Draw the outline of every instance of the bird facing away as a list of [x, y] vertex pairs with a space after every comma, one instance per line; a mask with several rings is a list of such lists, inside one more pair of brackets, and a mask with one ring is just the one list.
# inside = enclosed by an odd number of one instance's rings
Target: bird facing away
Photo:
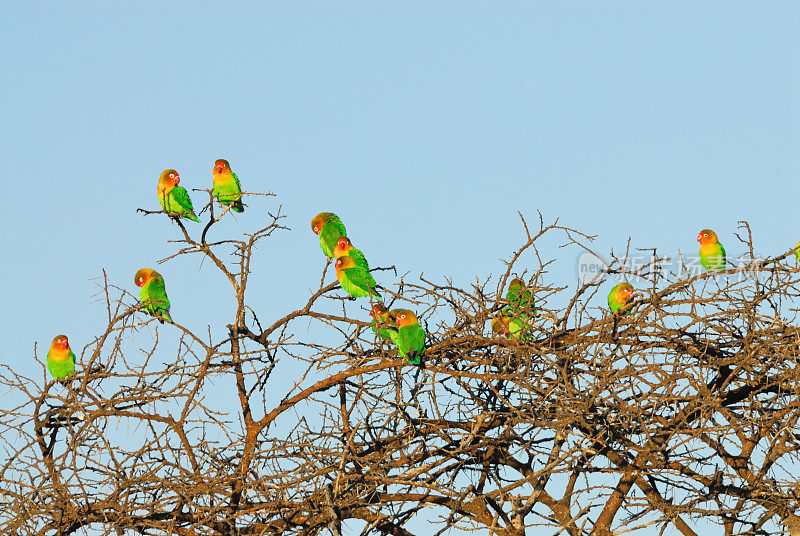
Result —
[[510, 282], [506, 297], [509, 303], [508, 312], [513, 316], [520, 313], [535, 314], [535, 309], [533, 297], [531, 291], [526, 289], [526, 284], [521, 278], [515, 278]]
[[73, 374], [75, 369], [75, 356], [69, 345], [67, 335], [58, 335], [53, 340], [47, 355], [47, 367], [54, 378], [63, 379]]
[[725, 270], [726, 254], [724, 248], [719, 242], [717, 235], [711, 229], [703, 229], [698, 235], [697, 242], [701, 244], [699, 251], [700, 263], [708, 271]]
[[213, 170], [213, 181], [212, 194], [217, 197], [218, 201], [225, 206], [231, 205], [231, 210], [241, 214], [245, 209], [241, 200], [241, 189], [239, 180], [237, 176], [231, 169], [228, 161], [224, 159], [216, 159]]
[[[612, 313], [616, 313], [617, 310], [629, 303], [634, 292], [632, 285], [626, 282], [625, 283], [621, 283], [614, 286], [608, 296], [608, 305]], [[629, 309], [620, 314], [626, 314], [630, 312], [630, 309]]]
[[165, 283], [163, 277], [157, 272], [149, 268], [142, 268], [136, 272], [134, 280], [136, 286], [140, 287], [140, 300], [146, 311], [153, 316], [157, 318], [163, 324], [165, 320], [169, 322], [173, 322], [169, 314], [170, 303], [165, 290]]
[[370, 314], [373, 318], [372, 323], [372, 330], [384, 341], [396, 344], [398, 330], [393, 313], [386, 308], [383, 303], [378, 302], [371, 309]]
[[380, 294], [374, 289], [377, 285], [373, 277], [370, 272], [361, 266], [357, 265], [354, 259], [348, 255], [343, 255], [336, 260], [335, 265], [336, 274], [342, 288], [354, 298], [368, 296], [373, 296], [381, 300]]
[[422, 359], [425, 354], [425, 344], [426, 334], [424, 330], [420, 325], [414, 312], [400, 309], [395, 312], [395, 321], [398, 328], [396, 344], [398, 348], [399, 355], [407, 360], [411, 364], [420, 364]]
[[179, 186], [180, 177], [177, 171], [173, 169], [167, 169], [161, 173], [157, 188], [157, 192], [159, 203], [165, 211], [199, 222], [199, 219], [193, 210], [192, 203], [188, 193], [185, 188]]
[[333, 258], [336, 245], [339, 238], [346, 237], [346, 231], [345, 227], [339, 218], [335, 214], [328, 212], [321, 212], [312, 219], [311, 224], [312, 231], [319, 236], [320, 246], [324, 254], [329, 258]]

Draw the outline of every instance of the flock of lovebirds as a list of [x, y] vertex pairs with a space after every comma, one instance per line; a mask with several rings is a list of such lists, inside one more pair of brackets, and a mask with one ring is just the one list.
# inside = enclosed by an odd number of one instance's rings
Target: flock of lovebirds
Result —
[[[396, 346], [400, 357], [405, 358], [410, 364], [420, 365], [425, 354], [426, 334], [413, 311], [405, 309], [386, 309], [364, 254], [353, 246], [339, 217], [329, 212], [321, 212], [310, 221], [313, 232], [318, 235], [321, 249], [328, 259], [335, 259], [335, 271], [341, 288], [349, 294], [351, 299], [366, 297], [375, 302], [371, 309], [372, 328], [381, 340]], [[522, 279], [516, 278], [510, 282], [506, 296], [507, 306], [491, 319], [492, 333], [516, 340], [530, 339], [531, 320], [537, 315], [532, 293]], [[148, 267], [136, 271], [134, 282], [140, 289], [140, 301], [144, 309], [162, 323], [173, 321], [169, 314], [170, 302], [167, 296], [163, 276]], [[176, 170], [168, 169], [160, 174], [157, 188], [158, 202], [171, 217], [200, 221], [194, 211], [188, 192], [179, 185], [180, 177]], [[240, 182], [227, 160], [219, 159], [214, 163], [212, 194], [221, 204], [238, 213], [244, 212]], [[66, 335], [58, 335], [53, 340], [47, 355], [47, 368], [56, 379], [63, 379], [73, 375], [75, 368], [75, 356], [71, 349]], [[704, 229], [698, 235], [700, 264], [708, 271], [724, 270], [726, 262], [725, 250], [712, 230]], [[630, 283], [624, 282], [612, 287], [607, 302], [612, 313], [622, 315], [629, 313], [634, 290]], [[800, 241], [795, 250], [796, 257], [800, 262]]]

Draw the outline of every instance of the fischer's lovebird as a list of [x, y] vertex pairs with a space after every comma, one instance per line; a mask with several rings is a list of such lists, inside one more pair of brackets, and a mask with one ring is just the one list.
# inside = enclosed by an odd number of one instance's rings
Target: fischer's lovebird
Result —
[[163, 277], [157, 272], [148, 268], [142, 268], [136, 272], [134, 280], [136, 286], [140, 287], [140, 300], [146, 311], [163, 323], [164, 321], [173, 322], [169, 314], [170, 303], [165, 290], [165, 283]]
[[395, 317], [395, 321], [398, 328], [396, 343], [400, 357], [405, 357], [410, 364], [420, 364], [423, 356], [425, 355], [425, 344], [426, 334], [424, 330], [420, 325], [416, 316], [411, 310], [396, 310]]
[[724, 248], [719, 242], [717, 235], [711, 229], [704, 229], [698, 234], [697, 241], [701, 244], [699, 252], [700, 261], [703, 267], [710, 271], [725, 270], [726, 254]]
[[[618, 309], [619, 309], [625, 305], [631, 300], [634, 290], [631, 284], [626, 282], [627, 283], [621, 283], [613, 287], [608, 296], [608, 305], [612, 313], [616, 313]], [[620, 314], [626, 314], [630, 312], [630, 309], [629, 309]]]
[[199, 222], [199, 219], [193, 210], [192, 203], [188, 193], [185, 188], [179, 186], [180, 178], [178, 172], [173, 169], [167, 169], [161, 173], [157, 188], [158, 201], [165, 211]]
[[73, 374], [75, 369], [75, 356], [69, 345], [67, 335], [58, 335], [53, 340], [47, 355], [47, 367], [54, 378], [63, 379]]
[[373, 318], [372, 323], [372, 328], [379, 336], [384, 341], [396, 344], [398, 329], [394, 318], [394, 314], [390, 311], [381, 302], [377, 302], [372, 308], [370, 314]]
[[324, 254], [330, 258], [334, 257], [334, 252], [338, 239], [346, 236], [346, 231], [345, 227], [339, 218], [335, 214], [327, 212], [317, 214], [312, 220], [311, 225], [312, 231], [319, 236], [320, 246]]
[[343, 255], [336, 260], [335, 267], [337, 277], [343, 289], [350, 294], [354, 298], [367, 296], [371, 295], [381, 300], [380, 294], [374, 289], [377, 285], [373, 277], [369, 271], [357, 264], [353, 258], [347, 255]]
[[529, 314], [535, 315], [535, 309], [533, 297], [531, 291], [526, 289], [526, 284], [521, 278], [515, 278], [510, 282], [506, 297], [509, 303], [507, 313], [513, 316], [518, 316], [523, 317]]
[[213, 172], [213, 183], [212, 194], [217, 197], [219, 202], [224, 205], [232, 205], [231, 209], [236, 212], [240, 213], [244, 211], [244, 207], [241, 198], [241, 189], [239, 180], [237, 176], [231, 169], [228, 161], [224, 159], [219, 159], [215, 161]]
[[513, 317], [502, 312], [491, 319], [491, 329], [494, 334], [505, 336], [511, 339], [518, 340], [528, 339], [527, 331], [529, 327], [527, 323], [521, 316]]

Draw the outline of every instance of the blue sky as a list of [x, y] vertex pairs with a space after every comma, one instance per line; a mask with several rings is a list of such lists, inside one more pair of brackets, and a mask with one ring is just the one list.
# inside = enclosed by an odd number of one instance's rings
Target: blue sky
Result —
[[[104, 327], [104, 309], [93, 301], [94, 279], [105, 268], [112, 282], [136, 292], [132, 278], [138, 267], [153, 266], [166, 276], [174, 318], [197, 330], [231, 321], [233, 301], [221, 278], [193, 258], [156, 266], [172, 249], [165, 241], [179, 235], [164, 219], [135, 214], [136, 207], [156, 209], [155, 184], [163, 168], [178, 168], [186, 188], [210, 187], [213, 160], [226, 157], [248, 191], [273, 191], [277, 200], [257, 203], [235, 222], [225, 223], [215, 233], [251, 231], [282, 203], [290, 228], [258, 250], [251, 303], [267, 319], [300, 305], [317, 282], [324, 262], [308, 222], [317, 211], [334, 211], [342, 217], [356, 246], [377, 266], [396, 264], [401, 271], [464, 283], [503, 269], [502, 261], [524, 240], [516, 211], [597, 234], [597, 251], [623, 248], [629, 235], [634, 246], [695, 253], [697, 231], [711, 226], [734, 255], [736, 221], [749, 220], [761, 254], [784, 252], [800, 238], [796, 223], [800, 168], [800, 4], [789, 2], [615, 2], [600, 6], [594, 2], [289, 2], [188, 2], [4, 3], [3, 77], [0, 83], [0, 146], [9, 194], [2, 213], [2, 361], [31, 376], [42, 375], [32, 356], [35, 341], [46, 348], [55, 333], [69, 333], [73, 347], [81, 347]], [[549, 277], [575, 285], [577, 253], [570, 252]]]

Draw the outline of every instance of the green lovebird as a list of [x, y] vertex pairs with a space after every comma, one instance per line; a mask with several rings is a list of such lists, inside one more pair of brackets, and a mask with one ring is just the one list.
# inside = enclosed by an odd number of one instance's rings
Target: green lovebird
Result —
[[185, 188], [178, 186], [180, 179], [178, 172], [173, 169], [167, 169], [161, 173], [157, 188], [158, 201], [165, 211], [199, 222], [199, 219], [193, 210], [192, 203], [188, 193]]
[[372, 308], [370, 313], [372, 317], [372, 329], [384, 341], [396, 344], [398, 330], [393, 313], [388, 310], [381, 302], [377, 302]]
[[515, 278], [510, 282], [506, 297], [509, 303], [507, 311], [511, 316], [524, 316], [528, 314], [535, 315], [536, 310], [534, 304], [532, 292], [526, 289], [526, 284], [521, 278]]
[[163, 324], [165, 320], [169, 322], [173, 322], [169, 314], [170, 303], [165, 290], [165, 283], [163, 277], [157, 272], [148, 268], [142, 268], [136, 272], [134, 281], [136, 286], [140, 287], [140, 300], [147, 312], [158, 319]]
[[796, 246], [795, 251], [795, 255], [797, 260], [800, 261], [800, 241], [799, 241]]
[[320, 245], [323, 252], [328, 258], [333, 258], [336, 245], [339, 238], [346, 237], [346, 231], [345, 227], [339, 218], [334, 213], [324, 212], [319, 214], [312, 219], [311, 226], [314, 233], [319, 235]]
[[511, 339], [518, 340], [528, 339], [527, 331], [529, 327], [526, 322], [521, 316], [513, 317], [505, 314], [501, 313], [492, 318], [491, 325], [492, 332], [495, 334], [505, 336]]
[[[614, 313], [629, 302], [634, 292], [633, 286], [629, 283], [620, 283], [613, 287], [608, 296], [608, 305], [612, 313]], [[628, 310], [620, 314], [626, 314], [630, 312], [630, 310]]]
[[699, 252], [700, 261], [703, 267], [710, 271], [725, 270], [726, 254], [724, 248], [719, 242], [717, 235], [710, 229], [703, 229], [698, 235], [697, 240], [701, 245]]
[[58, 335], [53, 340], [47, 355], [47, 367], [54, 378], [63, 379], [73, 374], [75, 369], [75, 355], [71, 350], [66, 335]]
[[395, 321], [398, 328], [396, 343], [400, 357], [405, 357], [410, 364], [420, 364], [423, 356], [425, 355], [425, 344], [426, 334], [424, 330], [420, 325], [416, 316], [411, 310], [396, 310]]
[[356, 264], [355, 260], [351, 257], [347, 255], [343, 255], [336, 260], [335, 267], [337, 277], [343, 289], [350, 294], [354, 298], [367, 296], [371, 295], [381, 300], [380, 294], [374, 289], [377, 285], [372, 275], [364, 268]]
[[228, 161], [224, 159], [217, 159], [213, 169], [213, 183], [212, 194], [217, 197], [219, 202], [224, 205], [232, 205], [232, 210], [239, 213], [244, 212], [244, 208], [241, 198], [241, 189], [239, 180], [236, 174], [232, 172]]

